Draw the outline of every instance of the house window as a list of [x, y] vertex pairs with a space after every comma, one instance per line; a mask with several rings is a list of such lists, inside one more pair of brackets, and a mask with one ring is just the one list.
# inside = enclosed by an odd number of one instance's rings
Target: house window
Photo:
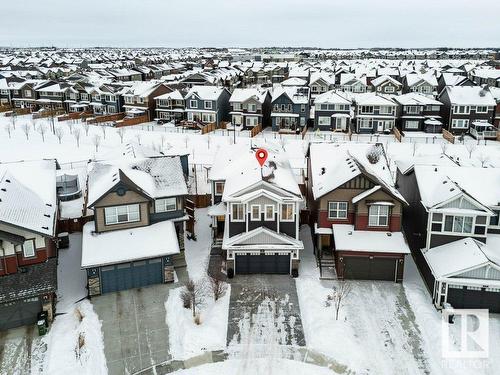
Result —
[[159, 199], [155, 200], [155, 212], [159, 213], [160, 212], [164, 212], [175, 211], [177, 208], [177, 201], [175, 197], [170, 197], [172, 198], [167, 198]]
[[444, 221], [444, 231], [454, 233], [472, 233], [473, 225], [473, 217], [467, 216], [460, 216], [446, 215]]
[[418, 106], [406, 106], [406, 110], [408, 114], [416, 114], [420, 113], [419, 108]]
[[25, 90], [25, 97], [27, 98], [31, 98], [32, 96], [31, 90]]
[[223, 194], [224, 186], [224, 182], [223, 182], [217, 181], [219, 182], [215, 182], [215, 195], [219, 196]]
[[452, 122], [452, 127], [455, 128], [463, 129], [467, 129], [469, 124], [469, 120], [465, 119], [453, 119]]
[[453, 106], [453, 113], [456, 114], [470, 114], [470, 106]]
[[275, 217], [274, 206], [275, 205], [265, 205], [265, 220], [268, 221], [273, 221]]
[[321, 126], [329, 126], [331, 123], [331, 117], [321, 116], [319, 116], [318, 119], [318, 125]]
[[293, 221], [294, 209], [294, 205], [293, 203], [290, 203], [286, 204], [282, 204], [281, 207], [281, 221]]
[[129, 103], [130, 104], [134, 102], [134, 101], [132, 96], [125, 96], [125, 103]]
[[260, 221], [261, 219], [261, 209], [260, 205], [252, 205], [251, 208], [251, 220], [254, 221]]
[[241, 110], [241, 103], [233, 103], [233, 110], [237, 111]]
[[244, 215], [243, 204], [232, 203], [232, 221], [235, 221], [240, 222], [244, 221]]
[[256, 104], [248, 104], [248, 111], [251, 112], [256, 112], [257, 109]]
[[135, 204], [133, 205], [128, 205], [112, 207], [105, 207], [105, 221], [106, 225], [118, 224], [119, 223], [136, 222], [140, 220], [139, 204]]
[[476, 113], [487, 113], [488, 111], [488, 107], [486, 106], [477, 106], [476, 109]]
[[190, 108], [197, 108], [198, 106], [198, 104], [196, 100], [190, 100]]
[[385, 88], [385, 92], [388, 93], [393, 93], [395, 90], [394, 86], [386, 86]]
[[358, 125], [360, 129], [372, 129], [372, 119], [368, 118], [361, 118], [359, 119], [358, 120]]
[[499, 222], [500, 222], [499, 218], [500, 214], [500, 210], [495, 210], [493, 211], [495, 215], [495, 216], [490, 217], [490, 225], [493, 226], [499, 226]]
[[374, 107], [372, 106], [361, 106], [360, 109], [360, 113], [363, 114], [372, 114], [374, 110]]
[[212, 101], [204, 101], [204, 108], [207, 109], [212, 109]]
[[369, 209], [369, 218], [368, 225], [371, 226], [388, 226], [389, 210], [389, 206], [379, 205], [372, 205]]
[[328, 218], [331, 219], [346, 219], [347, 217], [347, 211], [348, 203], [346, 202], [328, 202]]
[[35, 243], [33, 239], [31, 239], [25, 241], [22, 246], [23, 254], [24, 257], [27, 258], [34, 257], [35, 255]]
[[380, 106], [379, 113], [382, 114], [392, 114], [393, 112], [393, 107], [389, 106]]
[[410, 129], [414, 130], [419, 128], [419, 121], [413, 120], [407, 120], [406, 123], [405, 127], [406, 129]]

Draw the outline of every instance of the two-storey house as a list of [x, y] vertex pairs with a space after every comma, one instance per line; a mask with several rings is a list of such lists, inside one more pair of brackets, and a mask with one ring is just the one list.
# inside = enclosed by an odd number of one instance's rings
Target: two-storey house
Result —
[[348, 131], [351, 123], [351, 101], [344, 92], [340, 91], [331, 90], [316, 97], [314, 104], [315, 109], [314, 114], [315, 118], [314, 125], [314, 129], [330, 131]]
[[384, 75], [371, 80], [371, 84], [375, 92], [379, 93], [388, 94], [401, 94], [403, 86], [400, 82], [393, 78], [386, 75]]
[[108, 84], [104, 84], [100, 86], [92, 88], [89, 92], [91, 100], [90, 106], [91, 104], [93, 111], [94, 115], [103, 115], [114, 114], [119, 113], [123, 111], [123, 107], [124, 101], [125, 96], [121, 95], [121, 91], [123, 90], [123, 86]]
[[355, 109], [354, 113], [356, 130], [357, 133], [376, 133], [389, 132], [394, 128], [397, 116], [397, 105], [390, 96], [384, 96], [373, 93], [354, 94], [354, 99]]
[[66, 92], [70, 89], [70, 85], [66, 83], [58, 83], [51, 81], [45, 83], [37, 86], [36, 90], [38, 93], [38, 97], [36, 100], [36, 102], [40, 108], [51, 110], [66, 110], [68, 107], [67, 103], [65, 103]]
[[88, 288], [90, 296], [154, 284], [174, 281], [174, 267], [185, 266], [184, 253], [184, 221], [188, 219], [184, 209], [184, 199], [188, 192], [186, 184], [187, 169], [179, 156], [167, 156], [125, 160], [114, 162], [91, 162], [89, 168], [85, 201], [85, 209], [93, 211], [94, 220], [84, 225], [83, 232], [81, 267], [87, 270]]
[[310, 108], [309, 104], [310, 96], [310, 89], [307, 87], [283, 87], [279, 86], [274, 88], [272, 95], [272, 113], [271, 111], [272, 127], [273, 131], [296, 132], [304, 128], [307, 124], [310, 114]]
[[335, 75], [331, 74], [316, 72], [318, 73], [312, 73], [310, 79], [309, 86], [311, 90], [311, 104], [314, 104], [314, 100], [315, 100], [317, 96], [325, 93], [335, 88]]
[[187, 121], [201, 123], [203, 124], [214, 123], [219, 126], [221, 122], [230, 120], [230, 110], [229, 99], [231, 95], [229, 91], [226, 88], [213, 86], [193, 86], [188, 92], [184, 98], [186, 107], [185, 109]]
[[[289, 274], [296, 277], [299, 271], [300, 253], [304, 247], [299, 235], [300, 212], [303, 202], [301, 191], [283, 150], [268, 149], [268, 157], [262, 168], [255, 157], [255, 150], [242, 151], [232, 162], [221, 167], [214, 166], [217, 171], [223, 168], [224, 173], [218, 172], [216, 176], [212, 176], [215, 188], [220, 190], [213, 192], [216, 194], [220, 193], [220, 202], [225, 209], [224, 234], [220, 244], [228, 277], [249, 274]], [[217, 211], [214, 215], [221, 214]]]
[[430, 74], [426, 74], [410, 73], [405, 75], [403, 79], [403, 93], [415, 92], [427, 96], [432, 97], [436, 97], [438, 93], [438, 84], [436, 76]]
[[124, 109], [127, 117], [135, 117], [147, 115], [150, 121], [152, 121], [156, 114], [156, 100], [153, 98], [172, 91], [167, 85], [150, 82], [134, 82], [132, 85], [122, 90], [120, 95], [123, 97]]
[[270, 126], [271, 114], [271, 96], [268, 90], [261, 90], [250, 88], [238, 88], [233, 91], [229, 100], [231, 111], [231, 123], [236, 126], [242, 126], [246, 129], [250, 129], [258, 125], [265, 127]]
[[37, 80], [23, 80], [21, 81], [14, 81], [9, 83], [9, 87], [12, 107], [17, 108], [30, 108], [32, 111], [38, 108], [36, 101], [38, 97], [38, 93], [35, 88], [41, 83]]
[[174, 91], [155, 97], [156, 103], [156, 120], [159, 122], [168, 122], [173, 121], [177, 123], [184, 119], [185, 105], [184, 97], [179, 90], [174, 90]]
[[443, 308], [447, 302], [456, 308], [488, 308], [492, 312], [500, 312], [500, 226], [499, 222], [500, 208], [500, 191], [498, 187], [500, 180], [500, 172], [494, 168], [465, 167], [444, 165], [417, 164], [412, 169], [407, 167], [398, 163], [397, 180], [398, 189], [409, 203], [404, 209], [404, 215], [413, 219], [405, 222], [404, 227], [413, 255], [426, 283], [433, 295], [433, 300], [436, 307]]
[[340, 76], [340, 81], [339, 86], [342, 91], [356, 93], [364, 93], [368, 91], [367, 77], [364, 75], [358, 76], [353, 73], [342, 73]]
[[349, 144], [335, 144], [315, 143], [310, 145], [308, 164], [308, 206], [311, 212], [311, 218], [314, 222], [315, 250], [322, 276], [332, 271], [340, 279], [370, 279], [402, 282], [405, 256], [410, 252], [401, 231], [402, 207], [407, 203], [394, 186], [388, 164], [381, 145]]
[[[469, 132], [473, 135], [483, 137], [481, 124], [485, 127], [492, 126], [494, 117], [496, 102], [492, 94], [486, 87], [474, 86], [448, 86], [439, 94], [439, 100], [443, 103], [442, 110], [442, 117], [448, 130], [454, 134], [460, 134]], [[496, 131], [493, 135], [496, 137]]]
[[432, 98], [415, 93], [408, 93], [394, 97], [394, 101], [398, 104], [398, 125], [401, 130], [406, 131], [424, 131], [430, 133], [442, 133], [441, 111], [442, 103]]
[[49, 321], [53, 319], [57, 284], [57, 268], [56, 225], [58, 215], [56, 189], [56, 160], [44, 160], [40, 161], [0, 164], [0, 327], [0, 331], [19, 326], [37, 323], [39, 312], [46, 311]]

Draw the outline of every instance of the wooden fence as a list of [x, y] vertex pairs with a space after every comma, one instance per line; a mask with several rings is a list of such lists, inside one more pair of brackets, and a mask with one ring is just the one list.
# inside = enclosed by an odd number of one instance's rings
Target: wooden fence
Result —
[[394, 135], [396, 139], [398, 142], [402, 142], [402, 137], [401, 133], [398, 128], [394, 127], [393, 130]]
[[201, 133], [202, 135], [207, 133], [212, 132], [216, 129], [216, 124], [214, 123], [210, 123], [201, 127]]
[[90, 124], [94, 124], [104, 122], [118, 121], [124, 119], [126, 113], [122, 112], [121, 113], [111, 114], [99, 116], [96, 116], [92, 118], [89, 118], [85, 121]]
[[93, 115], [89, 112], [71, 112], [64, 115], [58, 116], [58, 122], [66, 121], [70, 120], [74, 120], [78, 119], [85, 118], [85, 116], [89, 117]]
[[120, 127], [136, 125], [147, 122], [149, 122], [149, 117], [148, 115], [144, 115], [142, 116], [130, 118], [125, 118], [116, 122], [116, 127]]
[[7, 112], [12, 110], [12, 107], [9, 105], [0, 105], [0, 113]]
[[194, 202], [195, 207], [199, 208], [203, 208], [207, 207], [211, 205], [211, 195], [209, 194], [203, 194], [201, 195], [191, 195], [190, 194], [189, 199]]
[[262, 131], [262, 126], [263, 125], [259, 124], [257, 125], [251, 129], [250, 136], [250, 137], [254, 137], [259, 133]]
[[450, 142], [450, 143], [454, 144], [455, 142], [455, 138], [453, 134], [447, 130], [446, 129], [442, 129], [442, 132], [443, 138]]

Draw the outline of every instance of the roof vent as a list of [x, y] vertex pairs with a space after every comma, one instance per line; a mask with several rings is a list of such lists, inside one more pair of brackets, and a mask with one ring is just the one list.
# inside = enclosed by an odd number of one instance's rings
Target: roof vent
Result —
[[324, 175], [326, 173], [326, 169], [327, 168], [323, 167], [321, 169], [321, 175]]
[[387, 234], [387, 236], [391, 237], [392, 235], [392, 233], [390, 232], [385, 233]]
[[46, 203], [46, 206], [51, 207], [52, 207], [52, 204], [48, 203]]
[[455, 188], [451, 188], [450, 191], [451, 192], [455, 190]]
[[8, 183], [10, 183], [12, 181], [9, 179], [4, 180]]
[[434, 170], [436, 173], [438, 170], [438, 168], [436, 166]]
[[47, 230], [48, 230], [48, 227], [46, 226], [42, 226], [42, 229]]

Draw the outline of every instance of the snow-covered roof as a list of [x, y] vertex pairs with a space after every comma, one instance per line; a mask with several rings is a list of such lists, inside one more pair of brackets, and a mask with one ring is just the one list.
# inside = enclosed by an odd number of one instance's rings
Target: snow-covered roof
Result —
[[500, 265], [493, 261], [494, 257], [488, 258], [491, 251], [486, 244], [468, 237], [426, 250], [423, 254], [434, 275], [437, 279], [442, 278], [451, 277], [469, 270], [494, 263], [498, 268]]
[[34, 232], [52, 237], [55, 233], [55, 224], [57, 213], [56, 172], [56, 160], [40, 160], [42, 161], [21, 162], [0, 164], [0, 222], [13, 225]]
[[267, 90], [261, 90], [254, 88], [236, 88], [233, 92], [229, 100], [231, 102], [240, 102], [238, 103], [244, 102], [251, 98], [253, 98], [259, 102], [263, 103], [265, 99], [268, 92]]
[[381, 95], [376, 93], [369, 92], [367, 93], [352, 94], [357, 105], [373, 105], [392, 106], [396, 106], [396, 103], [388, 96]]
[[89, 164], [88, 181], [88, 206], [90, 207], [94, 204], [108, 191], [122, 180], [128, 179], [140, 188], [144, 194], [152, 199], [172, 196], [187, 195], [188, 191], [179, 156], [173, 157], [158, 157], [135, 159], [116, 160], [105, 162], [94, 162]]
[[343, 92], [338, 92], [334, 90], [330, 90], [330, 91], [324, 93], [317, 96], [314, 102], [316, 104], [326, 104], [324, 103], [333, 104], [351, 104], [351, 101], [344, 96]]
[[333, 224], [332, 227], [335, 240], [335, 249], [338, 251], [356, 251], [375, 252], [392, 253], [409, 254], [410, 251], [402, 232], [392, 232], [370, 231], [355, 230], [353, 225], [341, 224]]
[[188, 92], [185, 97], [186, 99], [192, 96], [193, 95], [197, 95], [200, 99], [205, 100], [217, 100], [225, 89], [221, 87], [213, 86], [193, 86]]
[[108, 265], [175, 254], [179, 253], [179, 246], [174, 224], [172, 221], [164, 221], [144, 227], [111, 231], [100, 233], [94, 233], [96, 224], [92, 221], [85, 224], [83, 228], [81, 265], [83, 268]]
[[368, 160], [366, 154], [374, 146], [370, 144], [343, 144], [321, 143], [313, 143], [310, 147], [310, 154], [311, 174], [309, 177], [311, 181], [313, 195], [314, 199], [318, 199], [336, 189], [340, 186], [361, 174], [368, 174], [368, 177], [376, 180], [375, 183], [380, 185], [393, 196], [403, 202], [406, 202], [394, 186], [393, 180], [385, 158], [382, 154], [377, 163], [371, 164]]
[[434, 99], [417, 93], [408, 93], [400, 95], [394, 97], [394, 100], [403, 105], [435, 105], [440, 106], [444, 104], [439, 101]]
[[273, 89], [272, 96], [272, 101], [274, 101], [282, 95], [284, 94], [287, 95], [290, 100], [295, 104], [307, 104], [309, 101], [309, 90], [304, 87], [299, 87], [293, 86], [289, 87], [277, 86]]
[[455, 197], [458, 197], [465, 193], [481, 204], [487, 207], [491, 207], [499, 205], [500, 201], [500, 169], [494, 168], [461, 167], [455, 166], [433, 166], [415, 165], [415, 172], [417, 183], [420, 193], [422, 203], [425, 207], [430, 208], [447, 201]]
[[155, 100], [160, 99], [180, 100], [182, 100], [184, 99], [182, 95], [179, 91], [180, 90], [175, 90], [169, 93], [166, 93], [162, 95], [158, 96], [154, 98]]
[[402, 85], [400, 82], [391, 77], [386, 75], [382, 75], [382, 76], [376, 78], [371, 81], [371, 84], [375, 87], [385, 83], [391, 83], [396, 86], [399, 87], [403, 86]]
[[307, 80], [296, 77], [291, 77], [281, 82], [282, 85], [285, 86], [304, 86], [307, 84]]
[[451, 104], [458, 105], [476, 105], [495, 106], [496, 102], [493, 96], [490, 91], [479, 86], [446, 86], [445, 89], [447, 93], [450, 100]]

